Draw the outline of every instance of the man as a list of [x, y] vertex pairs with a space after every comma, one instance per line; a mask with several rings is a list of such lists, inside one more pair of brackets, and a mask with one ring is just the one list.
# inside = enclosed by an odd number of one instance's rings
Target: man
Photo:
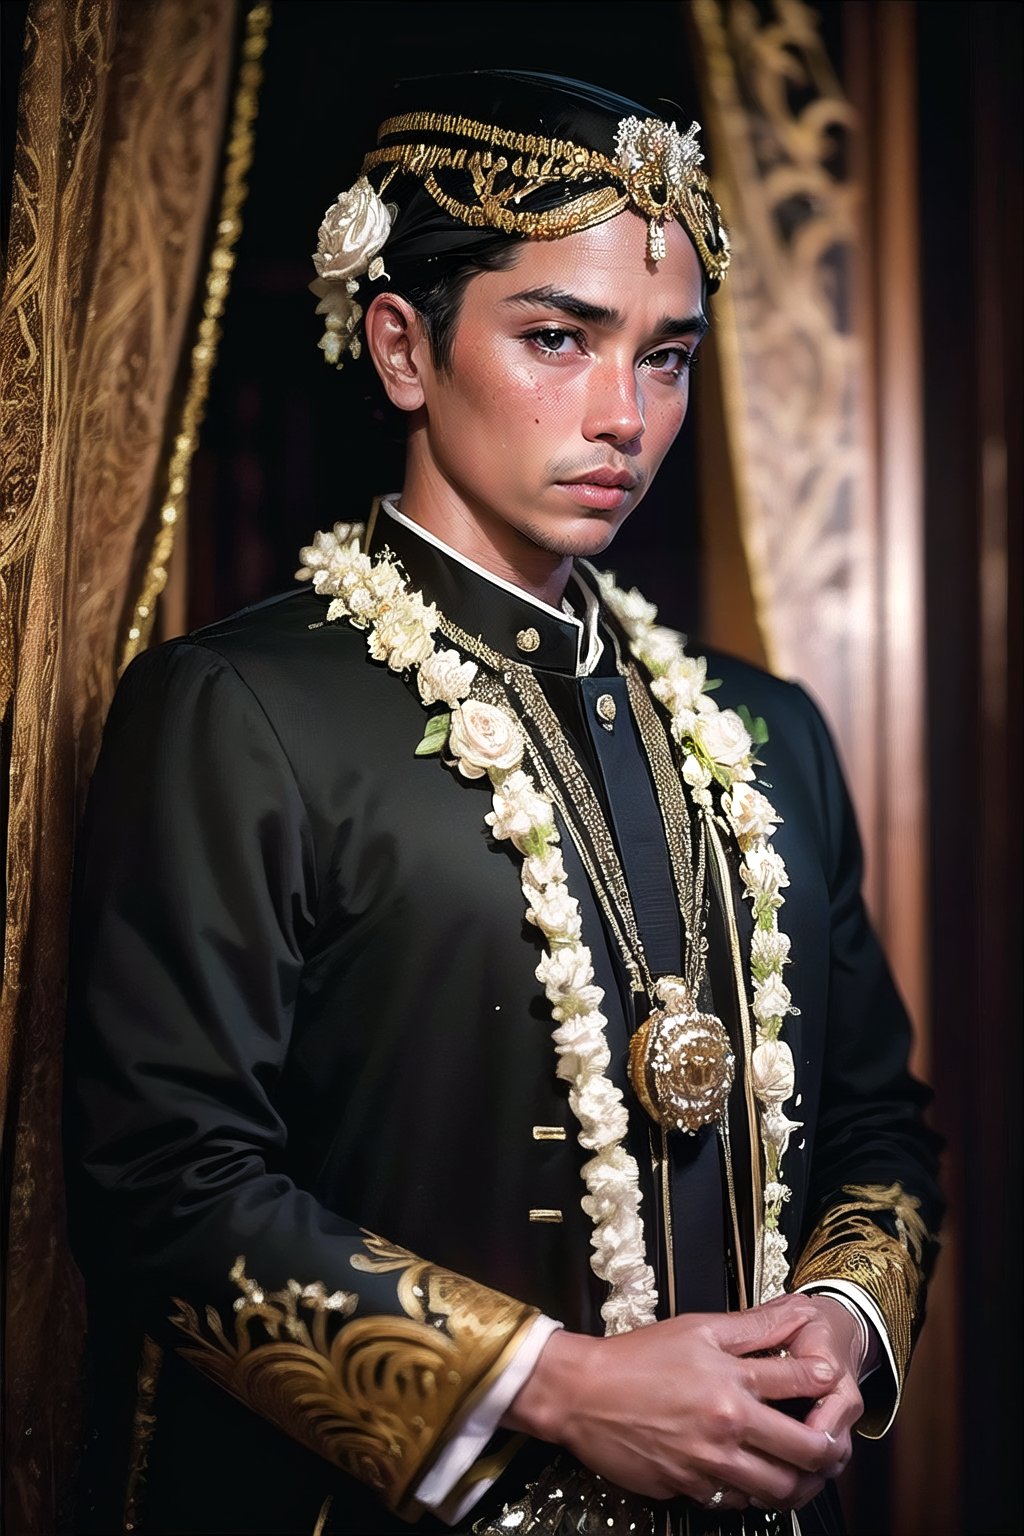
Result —
[[307, 586], [139, 659], [118, 690], [93, 788], [80, 865], [69, 1073], [72, 1210], [94, 1321], [93, 1425], [83, 1529], [109, 1529], [115, 1503], [128, 1526], [153, 1531], [395, 1531], [417, 1516], [426, 1530], [779, 1531], [839, 1529], [832, 1477], [847, 1463], [854, 1425], [879, 1434], [891, 1419], [921, 1314], [939, 1207], [924, 1092], [906, 1073], [908, 1025], [861, 907], [856, 831], [825, 728], [803, 693], [723, 656], [707, 664], [590, 566], [640, 500], [685, 417], [691, 368], [729, 252], [696, 140], [637, 105], [578, 82], [501, 71], [409, 82], [398, 90], [360, 177], [326, 215], [316, 259], [328, 361], [373, 369], [408, 428], [405, 484], [362, 532], [340, 525], [302, 551]]

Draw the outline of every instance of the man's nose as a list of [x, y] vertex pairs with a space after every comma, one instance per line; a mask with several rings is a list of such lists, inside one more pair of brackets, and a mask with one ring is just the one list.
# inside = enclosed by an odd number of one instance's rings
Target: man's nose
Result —
[[592, 375], [583, 432], [588, 441], [613, 443], [621, 446], [640, 437], [645, 427], [640, 387], [635, 368], [631, 360], [628, 367], [609, 364]]

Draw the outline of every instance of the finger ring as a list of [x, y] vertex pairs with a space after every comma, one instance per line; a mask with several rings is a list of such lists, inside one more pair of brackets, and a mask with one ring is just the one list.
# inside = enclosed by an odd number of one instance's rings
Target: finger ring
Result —
[[714, 1492], [706, 1502], [706, 1507], [711, 1508], [717, 1508], [723, 1501], [725, 1494], [725, 1489], [719, 1488]]

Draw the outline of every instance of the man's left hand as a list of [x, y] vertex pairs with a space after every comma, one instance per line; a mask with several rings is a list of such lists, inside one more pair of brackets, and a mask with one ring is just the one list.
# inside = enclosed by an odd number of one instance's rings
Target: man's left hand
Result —
[[[823, 1360], [834, 1370], [834, 1385], [816, 1402], [803, 1420], [807, 1426], [827, 1433], [835, 1442], [835, 1460], [827, 1475], [834, 1478], [844, 1470], [852, 1455], [852, 1429], [864, 1411], [858, 1383], [864, 1360], [863, 1334], [855, 1319], [841, 1303], [827, 1296], [803, 1293], [799, 1299], [814, 1305], [814, 1318], [807, 1322], [805, 1312], [785, 1346], [790, 1357], [805, 1361]], [[767, 1310], [784, 1311], [794, 1298], [785, 1296], [765, 1304]]]

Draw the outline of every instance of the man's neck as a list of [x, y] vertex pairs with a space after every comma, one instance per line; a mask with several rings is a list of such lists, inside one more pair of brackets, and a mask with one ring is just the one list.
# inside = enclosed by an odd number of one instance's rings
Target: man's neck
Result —
[[488, 509], [468, 504], [446, 483], [416, 473], [411, 464], [401, 496], [401, 510], [405, 517], [490, 574], [556, 609], [560, 606], [573, 566], [573, 557], [544, 549]]

